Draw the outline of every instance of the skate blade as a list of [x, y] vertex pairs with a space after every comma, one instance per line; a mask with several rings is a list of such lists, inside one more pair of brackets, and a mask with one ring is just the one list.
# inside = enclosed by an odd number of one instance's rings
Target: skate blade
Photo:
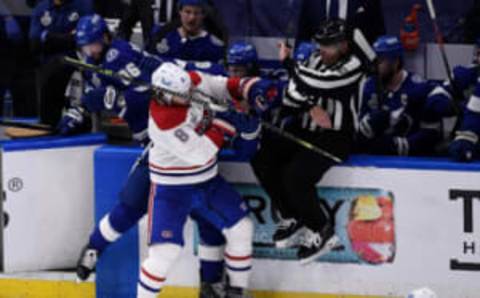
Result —
[[340, 240], [338, 236], [334, 235], [325, 243], [324, 247], [315, 254], [307, 258], [303, 259], [300, 260], [300, 264], [305, 266], [306, 265], [313, 263], [315, 260], [328, 253], [340, 245]]

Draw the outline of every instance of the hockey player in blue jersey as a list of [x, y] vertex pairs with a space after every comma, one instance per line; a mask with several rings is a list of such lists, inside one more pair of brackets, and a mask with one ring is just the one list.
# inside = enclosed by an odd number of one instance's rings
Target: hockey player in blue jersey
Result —
[[362, 104], [360, 111], [360, 119], [358, 139], [358, 150], [363, 153], [393, 155], [433, 155], [437, 144], [442, 140], [442, 119], [454, 115], [454, 108], [449, 94], [444, 88], [427, 81], [415, 74], [406, 71], [403, 67], [403, 48], [398, 38], [394, 36], [382, 36], [373, 45], [379, 59], [378, 66], [378, 75], [369, 78], [364, 88]]
[[206, 2], [203, 0], [179, 0], [178, 3], [180, 19], [180, 24], [173, 23], [165, 25], [153, 38], [152, 42], [148, 48], [150, 52], [163, 58], [178, 59], [186, 61], [197, 61], [219, 63], [223, 62], [225, 49], [223, 41], [211, 33], [206, 31], [204, 27], [204, 22], [206, 11]]
[[[82, 105], [70, 108], [59, 124], [60, 134], [67, 135], [76, 133], [85, 121], [88, 112], [96, 112], [104, 110], [113, 111], [127, 122], [133, 133], [134, 139], [144, 146], [148, 143], [147, 129], [148, 119], [148, 110], [151, 94], [149, 90], [139, 89], [127, 82], [122, 82], [85, 71], [84, 75], [87, 82], [86, 92], [82, 99]], [[118, 204], [107, 214], [103, 217], [92, 233], [88, 243], [82, 252], [77, 267], [77, 275], [82, 280], [86, 280], [95, 267], [98, 257], [110, 243], [114, 242], [125, 232], [137, 223], [147, 210], [147, 201], [150, 185], [148, 175], [148, 157], [144, 154], [133, 168], [122, 190]], [[81, 17], [76, 30], [76, 41], [77, 45], [85, 55], [87, 61], [113, 71], [149, 82], [151, 74], [162, 62], [139, 50], [128, 42], [117, 40], [112, 40], [105, 22], [99, 15]]]
[[453, 160], [463, 162], [469, 162], [478, 157], [480, 152], [478, 136], [480, 135], [480, 107], [479, 103], [480, 91], [480, 53], [479, 55], [480, 42], [478, 39], [473, 58], [472, 64], [465, 66], [458, 66], [453, 69], [455, 87], [460, 89], [463, 101], [461, 105], [463, 114], [458, 128], [455, 132], [454, 139], [449, 147], [449, 154]]
[[258, 56], [256, 49], [254, 45], [245, 41], [237, 41], [230, 45], [227, 51], [226, 60], [226, 67], [228, 75], [232, 77], [258, 76], [259, 73]]
[[[85, 75], [88, 82], [87, 92], [83, 98], [83, 106], [77, 107], [72, 107], [59, 125], [60, 132], [65, 135], [75, 133], [77, 129], [85, 119], [85, 110], [92, 112], [103, 110], [110, 110], [115, 112], [126, 121], [134, 133], [134, 138], [142, 144], [146, 144], [148, 140], [145, 133], [148, 119], [148, 106], [150, 102], [151, 94], [148, 90], [109, 78], [86, 72]], [[99, 256], [106, 248], [136, 223], [146, 213], [150, 186], [150, 181], [148, 175], [148, 156], [145, 151], [134, 166], [120, 194], [120, 199], [118, 203], [109, 213], [104, 216], [93, 232], [88, 243], [82, 252], [78, 264], [77, 273], [80, 279], [86, 279], [94, 269]], [[137, 79], [149, 82], [151, 73], [161, 62], [157, 59], [129, 44], [123, 41], [111, 41], [104, 21], [98, 16], [89, 16], [82, 19], [77, 28], [77, 43], [87, 55], [86, 60], [107, 69], [116, 71]], [[199, 297], [220, 297], [223, 287], [221, 281], [223, 274], [223, 250], [219, 250], [221, 255], [213, 260], [212, 251], [224, 244], [224, 239], [220, 232], [212, 231], [208, 225], [200, 225], [200, 235], [203, 241], [200, 250], [202, 287]], [[202, 255], [202, 251], [208, 251], [207, 255]]]
[[178, 60], [175, 60], [176, 64], [181, 66], [185, 65], [184, 69], [188, 71], [196, 70], [216, 75], [221, 75], [233, 77], [251, 77], [259, 75], [258, 57], [256, 49], [254, 45], [245, 41], [240, 40], [233, 43], [228, 47], [225, 64], [221, 64], [208, 62], [182, 62]]
[[43, 0], [36, 5], [32, 13], [32, 20], [29, 34], [32, 45], [33, 51], [41, 51], [46, 54], [61, 53], [75, 50], [75, 39], [73, 33], [80, 17], [93, 13], [93, 9], [91, 1], [69, 0]]
[[61, 63], [60, 59], [55, 59], [62, 55], [75, 55], [75, 42], [74, 33], [76, 25], [80, 17], [89, 14], [93, 13], [91, 0], [44, 0], [37, 3], [32, 13], [31, 19], [29, 36], [32, 53], [36, 56], [37, 60], [41, 62], [41, 66], [38, 70], [37, 83], [39, 84], [40, 96], [39, 114], [41, 122], [53, 126], [60, 120], [62, 108], [65, 104], [65, 90], [73, 70]]
[[[148, 143], [147, 129], [148, 119], [148, 112], [151, 95], [150, 91], [128, 83], [86, 72], [87, 86], [87, 91], [82, 100], [83, 105], [71, 108], [60, 123], [59, 130], [64, 135], [75, 133], [85, 120], [86, 112], [95, 112], [105, 110], [113, 111], [127, 122], [136, 141], [143, 145]], [[144, 152], [133, 167], [125, 184], [122, 189], [119, 202], [110, 212], [103, 217], [92, 233], [89, 242], [81, 253], [77, 268], [77, 276], [84, 281], [94, 269], [99, 256], [109, 245], [119, 239], [121, 235], [137, 223], [140, 218], [147, 213], [148, 194], [150, 189], [150, 181], [148, 175], [148, 155]], [[152, 73], [162, 62], [125, 41], [117, 40], [111, 41], [106, 24], [100, 16], [96, 15], [82, 18], [77, 27], [77, 44], [86, 55], [86, 60], [102, 67], [145, 82], [149, 82]], [[209, 275], [221, 276], [222, 264], [218, 265], [214, 264], [212, 269], [204, 266], [203, 279], [208, 279]]]

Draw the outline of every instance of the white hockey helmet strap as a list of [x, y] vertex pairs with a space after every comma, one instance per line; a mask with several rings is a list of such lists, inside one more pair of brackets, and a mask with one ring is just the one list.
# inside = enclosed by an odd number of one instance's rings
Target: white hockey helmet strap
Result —
[[[192, 84], [190, 76], [185, 70], [173, 63], [168, 62], [163, 64], [156, 69], [152, 75], [152, 82], [153, 86], [162, 89], [171, 91], [172, 93], [189, 95]], [[171, 102], [173, 96], [172, 94], [164, 93], [163, 98], [167, 103]]]

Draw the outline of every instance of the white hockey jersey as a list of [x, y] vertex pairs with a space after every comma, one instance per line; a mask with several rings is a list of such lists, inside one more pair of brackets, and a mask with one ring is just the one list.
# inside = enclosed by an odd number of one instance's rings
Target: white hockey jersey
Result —
[[[153, 146], [150, 150], [149, 160], [150, 174], [152, 183], [167, 185], [184, 185], [200, 183], [208, 180], [217, 175], [217, 155], [224, 142], [226, 136], [232, 136], [236, 135], [236, 129], [228, 123], [220, 119], [213, 119], [204, 132], [200, 133], [199, 129], [204, 123], [208, 113], [202, 105], [193, 103], [189, 106], [171, 106], [152, 101], [150, 106], [149, 133]], [[189, 72], [192, 82], [196, 89], [217, 98], [232, 100], [241, 96], [241, 91], [245, 81], [237, 78], [229, 78], [209, 75], [197, 72]]]

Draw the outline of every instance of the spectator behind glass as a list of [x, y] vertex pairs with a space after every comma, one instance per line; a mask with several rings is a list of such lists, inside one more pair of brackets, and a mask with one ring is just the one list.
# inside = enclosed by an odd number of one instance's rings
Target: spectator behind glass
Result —
[[214, 63], [221, 63], [224, 57], [225, 52], [224, 41], [212, 32], [221, 32], [221, 26], [206, 26], [212, 22], [207, 21], [210, 17], [212, 9], [205, 0], [179, 0], [178, 5], [179, 18], [163, 26], [155, 33], [151, 43], [148, 47], [149, 52], [165, 58], [179, 59], [187, 61], [206, 61]]
[[29, 38], [33, 52], [41, 63], [38, 73], [38, 84], [40, 87], [40, 119], [42, 123], [48, 124], [53, 126], [60, 120], [62, 107], [65, 105], [65, 90], [73, 70], [63, 65], [60, 58], [65, 55], [75, 55], [75, 44], [74, 33], [76, 25], [80, 17], [89, 14], [93, 12], [91, 2], [87, 0], [44, 0], [39, 2], [35, 7], [32, 14]]

